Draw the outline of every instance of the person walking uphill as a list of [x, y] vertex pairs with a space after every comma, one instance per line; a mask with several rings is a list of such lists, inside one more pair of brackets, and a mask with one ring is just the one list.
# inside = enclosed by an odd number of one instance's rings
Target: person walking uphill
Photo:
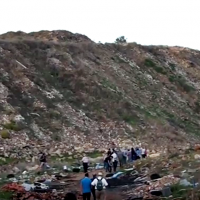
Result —
[[100, 172], [99, 172], [96, 179], [95, 178], [91, 184], [93, 186], [95, 186], [96, 200], [106, 200], [106, 192], [105, 190], [108, 185], [108, 184], [105, 178], [103, 178], [103, 174]]
[[92, 182], [90, 178], [89, 179], [89, 174], [87, 173], [86, 172], [85, 176], [81, 181], [81, 191], [83, 196], [83, 200], [90, 200], [91, 196], [91, 182]]
[[85, 174], [88, 170], [88, 164], [89, 160], [87, 156], [85, 154], [84, 157], [82, 159], [83, 166], [84, 172]]

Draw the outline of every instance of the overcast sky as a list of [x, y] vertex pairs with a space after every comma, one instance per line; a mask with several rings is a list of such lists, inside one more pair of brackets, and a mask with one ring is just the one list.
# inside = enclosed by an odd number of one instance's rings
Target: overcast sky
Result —
[[175, 46], [173, 45], [188, 47], [200, 50], [200, 0], [0, 0], [0, 33], [4, 33], [10, 31], [19, 31], [30, 32], [44, 30], [67, 30], [74, 33], [80, 33], [86, 35], [96, 42], [114, 42], [116, 38], [123, 35], [127, 38], [129, 42], [135, 42], [146, 45], [166, 45]]

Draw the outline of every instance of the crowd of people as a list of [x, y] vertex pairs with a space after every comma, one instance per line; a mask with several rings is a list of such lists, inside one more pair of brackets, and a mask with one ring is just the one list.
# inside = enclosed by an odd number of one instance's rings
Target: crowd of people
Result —
[[132, 162], [138, 159], [145, 158], [147, 155], [147, 150], [141, 147], [137, 147], [135, 148], [127, 149], [121, 150], [123, 151], [118, 152], [114, 149], [108, 149], [108, 150], [104, 158], [104, 167], [106, 172], [116, 172], [116, 170], [118, 166], [118, 164], [122, 164], [121, 165], [125, 164], [129, 162]]
[[103, 176], [102, 172], [100, 172], [96, 175], [97, 174], [93, 174], [93, 178], [91, 179], [89, 178], [89, 174], [87, 173], [85, 173], [85, 177], [81, 180], [81, 189], [80, 187], [83, 196], [83, 200], [90, 200], [92, 194], [94, 200], [105, 200], [106, 198], [106, 194], [105, 190], [108, 185], [108, 184], [105, 178], [103, 178]]
[[116, 172], [119, 161], [118, 155], [117, 154], [114, 149], [111, 151], [110, 148], [104, 158], [104, 167], [106, 172], [110, 172], [111, 174], [112, 170], [115, 172]]
[[[104, 178], [101, 172], [99, 172], [97, 176], [94, 174], [92, 179], [89, 178], [88, 169], [89, 164], [89, 160], [87, 156], [86, 155], [82, 158], [83, 168], [85, 173], [85, 177], [81, 180], [81, 189], [83, 197], [83, 200], [90, 200], [92, 194], [94, 200], [105, 200], [106, 196], [106, 192], [105, 191], [106, 187], [108, 184]], [[110, 172], [108, 173], [116, 172], [117, 170], [118, 164], [121, 162], [125, 163], [129, 162], [133, 162], [138, 159], [145, 158], [147, 155], [147, 150], [141, 147], [135, 147], [137, 148], [125, 149], [120, 151], [116, 151], [116, 149], [108, 149], [108, 150], [105, 155], [104, 160], [104, 164], [105, 172]]]
[[[108, 184], [105, 178], [103, 178], [103, 175], [100, 171], [97, 175], [95, 174], [94, 173], [92, 178], [89, 178], [88, 170], [89, 164], [89, 159], [85, 154], [82, 160], [83, 167], [85, 175], [85, 176], [81, 181], [81, 191], [83, 196], [83, 200], [90, 200], [92, 194], [94, 200], [103, 200], [106, 198], [106, 194], [105, 190], [108, 185]], [[112, 173], [112, 172], [116, 172], [117, 170], [118, 165], [125, 164], [129, 162], [133, 162], [138, 159], [145, 158], [147, 155], [147, 150], [141, 147], [135, 147], [137, 148], [125, 149], [118, 151], [117, 150], [113, 148], [112, 150], [110, 149], [105, 153], [104, 160], [104, 166], [105, 172]], [[40, 164], [39, 168], [48, 168], [46, 154], [42, 152], [40, 152], [39, 156]], [[74, 195], [70, 193], [66, 195], [66, 199], [70, 198]]]
[[144, 158], [147, 156], [147, 150], [145, 148], [139, 147], [137, 146], [136, 148], [126, 149], [125, 149], [122, 151], [123, 153], [124, 162], [126, 162], [124, 163], [134, 161], [139, 159]]

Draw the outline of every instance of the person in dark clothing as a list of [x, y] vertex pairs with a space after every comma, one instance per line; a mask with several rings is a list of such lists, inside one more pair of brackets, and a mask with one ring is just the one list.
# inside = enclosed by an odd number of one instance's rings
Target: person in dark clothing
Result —
[[84, 172], [85, 174], [88, 170], [88, 164], [89, 160], [87, 156], [85, 154], [84, 157], [82, 159], [83, 166]]
[[141, 152], [139, 148], [140, 147], [136, 147], [135, 151], [136, 153], [136, 160], [141, 159], [140, 154], [141, 156]]
[[[95, 187], [96, 186], [91, 186], [91, 191], [93, 196], [93, 200], [96, 200]], [[92, 183], [95, 178], [96, 180], [96, 174], [93, 174], [93, 179], [92, 177], [91, 181]]]
[[106, 168], [106, 172], [111, 172], [111, 156], [107, 156], [104, 161], [106, 166], [105, 170]]
[[112, 155], [113, 171], [116, 172], [117, 167], [118, 163], [118, 157], [116, 153], [114, 151]]
[[46, 166], [47, 161], [46, 154], [44, 152], [40, 152], [39, 154], [40, 158], [39, 156], [40, 166], [40, 168], [44, 169]]
[[113, 170], [115, 173], [117, 168], [118, 162], [116, 159], [113, 163]]
[[131, 158], [133, 161], [137, 159], [137, 155], [134, 149], [135, 148], [131, 148]]
[[107, 154], [107, 156], [110, 156], [112, 153], [109, 147]]
[[113, 157], [111, 156], [109, 156], [108, 165], [108, 172], [111, 173], [112, 173], [113, 161], [112, 163]]

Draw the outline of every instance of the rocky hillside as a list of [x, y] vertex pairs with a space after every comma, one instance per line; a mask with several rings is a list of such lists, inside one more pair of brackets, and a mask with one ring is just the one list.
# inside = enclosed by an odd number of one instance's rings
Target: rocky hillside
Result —
[[74, 150], [79, 151], [91, 151], [105, 149], [112, 141], [121, 146], [129, 146], [140, 141], [151, 149], [164, 148], [169, 149], [181, 146], [185, 147], [189, 142], [193, 142], [198, 137], [200, 125], [199, 117], [200, 111], [199, 95], [200, 83], [200, 52], [190, 49], [178, 47], [154, 46], [142, 46], [135, 43], [121, 44], [108, 44], [95, 43], [85, 36], [78, 34], [73, 34], [67, 31], [42, 31], [36, 33], [10, 32], [0, 36], [0, 119], [1, 149], [4, 155], [16, 156], [16, 149], [33, 146], [37, 151], [43, 148], [49, 149], [50, 153], [57, 151], [61, 153], [68, 153]]

